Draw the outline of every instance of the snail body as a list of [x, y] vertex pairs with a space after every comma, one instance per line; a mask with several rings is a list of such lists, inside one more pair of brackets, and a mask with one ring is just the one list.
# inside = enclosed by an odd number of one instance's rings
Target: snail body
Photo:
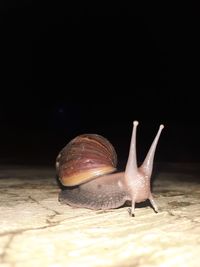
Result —
[[134, 121], [129, 153], [127, 164], [124, 172], [116, 172], [117, 160], [117, 156], [114, 148], [110, 142], [105, 138], [99, 135], [93, 134], [84, 134], [77, 137], [70, 141], [59, 153], [56, 160], [56, 166], [58, 177], [64, 187], [59, 194], [59, 201], [64, 204], [67, 204], [74, 207], [82, 207], [96, 210], [101, 209], [105, 210], [117, 208], [123, 206], [126, 201], [131, 201], [132, 205], [129, 213], [134, 217], [135, 207], [135, 203], [139, 203], [148, 199], [157, 213], [158, 209], [151, 192], [150, 183], [153, 166], [153, 161], [156, 148], [161, 132], [164, 126], [160, 125], [159, 129], [143, 163], [139, 168], [137, 167], [136, 148], [136, 133], [138, 122]]

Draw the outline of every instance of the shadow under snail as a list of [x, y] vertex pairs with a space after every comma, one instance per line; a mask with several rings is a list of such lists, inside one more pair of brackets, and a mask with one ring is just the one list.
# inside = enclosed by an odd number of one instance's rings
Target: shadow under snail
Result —
[[67, 204], [74, 207], [82, 207], [96, 210], [100, 209], [104, 210], [117, 208], [123, 206], [126, 201], [131, 201], [130, 215], [134, 216], [135, 208], [135, 203], [139, 203], [144, 201], [149, 200], [155, 212], [158, 212], [158, 208], [151, 193], [151, 187], [150, 183], [153, 166], [154, 155], [161, 132], [164, 126], [160, 125], [159, 129], [142, 165], [138, 169], [136, 154], [136, 133], [138, 122], [134, 120], [128, 160], [124, 172], [116, 172], [117, 156], [114, 148], [110, 142], [105, 138], [96, 134], [83, 134], [70, 141], [59, 153], [56, 160], [56, 166], [58, 178], [64, 187], [59, 194], [59, 201], [64, 204]]

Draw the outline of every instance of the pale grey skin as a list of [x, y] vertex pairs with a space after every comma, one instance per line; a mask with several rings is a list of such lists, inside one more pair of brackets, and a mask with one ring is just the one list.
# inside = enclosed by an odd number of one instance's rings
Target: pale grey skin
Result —
[[160, 125], [159, 129], [155, 138], [143, 163], [139, 168], [137, 167], [136, 148], [136, 133], [138, 122], [134, 121], [128, 160], [126, 165], [125, 172], [114, 173], [100, 176], [88, 182], [72, 187], [67, 187], [59, 193], [59, 200], [61, 203], [68, 204], [75, 207], [83, 207], [97, 210], [100, 209], [106, 210], [121, 207], [127, 200], [131, 201], [132, 205], [129, 211], [131, 216], [134, 216], [135, 212], [135, 203], [139, 203], [144, 201], [149, 200], [155, 211], [158, 212], [158, 208], [153, 198], [151, 191], [150, 183], [153, 166], [154, 155], [161, 132], [164, 126]]

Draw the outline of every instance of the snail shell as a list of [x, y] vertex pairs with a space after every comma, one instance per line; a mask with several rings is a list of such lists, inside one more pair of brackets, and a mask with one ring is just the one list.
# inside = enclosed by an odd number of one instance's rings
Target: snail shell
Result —
[[117, 160], [117, 155], [115, 150], [111, 143], [107, 139], [102, 136], [95, 134], [84, 134], [79, 136], [78, 136], [69, 142], [66, 147], [63, 148], [57, 157], [56, 164], [58, 175], [62, 184], [66, 186], [73, 186], [84, 183], [97, 177], [101, 175], [112, 173], [116, 170]]

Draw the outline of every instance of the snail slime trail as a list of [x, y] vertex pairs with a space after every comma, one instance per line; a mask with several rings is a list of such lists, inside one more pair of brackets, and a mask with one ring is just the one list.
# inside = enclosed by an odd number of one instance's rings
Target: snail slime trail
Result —
[[161, 124], [155, 137], [144, 161], [141, 166], [137, 167], [136, 146], [136, 135], [138, 122], [134, 120], [128, 159], [125, 170], [124, 172], [116, 172], [117, 162], [117, 156], [114, 148], [110, 142], [105, 138], [97, 134], [85, 134], [78, 136], [69, 142], [59, 153], [56, 160], [56, 167], [58, 176], [60, 181], [64, 187], [59, 194], [59, 200], [61, 203], [70, 205], [74, 207], [82, 207], [96, 210], [100, 209], [104, 210], [117, 208], [123, 206], [126, 201], [131, 201], [132, 204], [129, 210], [130, 215], [134, 217], [135, 209], [135, 203], [139, 203], [144, 201], [149, 200], [153, 207], [155, 212], [158, 212], [158, 208], [152, 195], [150, 184], [153, 166], [155, 152], [161, 132], [164, 126]]

